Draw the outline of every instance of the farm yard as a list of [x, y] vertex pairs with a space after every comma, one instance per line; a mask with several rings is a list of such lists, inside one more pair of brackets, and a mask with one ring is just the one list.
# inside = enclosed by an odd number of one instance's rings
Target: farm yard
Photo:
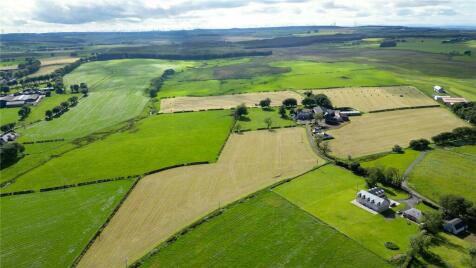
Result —
[[259, 194], [255, 197], [226, 209], [222, 214], [210, 220], [190, 231], [171, 244], [161, 249], [158, 254], [146, 260], [141, 267], [156, 267], [160, 265], [166, 267], [187, 267], [234, 266], [240, 262], [249, 267], [265, 267], [288, 266], [315, 267], [316, 262], [323, 267], [391, 267], [388, 263], [352, 240], [293, 205], [275, 193], [267, 191]]
[[259, 102], [264, 99], [269, 98], [271, 101], [271, 106], [280, 106], [283, 100], [290, 98], [295, 98], [299, 103], [302, 99], [302, 96], [295, 92], [291, 91], [281, 91], [277, 92], [249, 93], [217, 96], [199, 97], [185, 97], [165, 98], [161, 100], [160, 107], [160, 111], [163, 113], [169, 113], [183, 111], [194, 111], [214, 109], [228, 109], [233, 108], [243, 103], [247, 106], [250, 107], [258, 106]]
[[229, 133], [233, 120], [228, 111], [208, 111], [210, 112], [158, 115], [147, 118], [121, 132], [115, 133], [104, 139], [90, 144], [53, 159], [20, 177], [12, 184], [0, 190], [3, 192], [9, 192], [59, 186], [120, 176], [139, 175], [154, 170], [179, 164], [204, 161], [214, 162]]
[[330, 141], [331, 150], [331, 154], [341, 157], [345, 157], [349, 156], [355, 157], [390, 151], [395, 144], [406, 147], [412, 139], [426, 138], [428, 139], [433, 136], [445, 131], [450, 131], [457, 127], [468, 126], [468, 124], [458, 118], [453, 114], [445, 109], [437, 107], [435, 108], [425, 108], [383, 112], [365, 114], [357, 117], [353, 117], [350, 123], [339, 128], [327, 132], [336, 138]]
[[126, 258], [132, 263], [172, 235], [210, 212], [238, 199], [287, 178], [299, 175], [318, 165], [324, 164], [324, 160], [317, 157], [311, 148], [303, 128], [289, 128], [269, 131], [246, 132], [242, 134], [232, 134], [224, 148], [217, 163], [182, 167], [168, 170], [144, 177], [138, 184], [104, 231], [79, 263], [79, 267], [121, 266]]
[[367, 112], [391, 109], [405, 108], [426, 106], [433, 105], [438, 105], [438, 103], [422, 93], [416, 88], [408, 86], [394, 86], [390, 87], [360, 87], [338, 88], [315, 90], [311, 91], [315, 94], [324, 94], [330, 98], [334, 106], [339, 107], [351, 107], [363, 112]]
[[0, 239], [0, 266], [5, 267], [66, 267], [71, 265], [73, 261], [80, 253], [127, 192], [132, 185], [132, 180], [123, 180], [118, 181], [71, 188], [64, 190], [5, 197], [1, 198], [0, 207], [2, 215], [0, 219], [0, 231], [2, 239]]
[[410, 174], [409, 185], [423, 195], [437, 202], [438, 202], [441, 196], [448, 194], [453, 194], [460, 195], [475, 203], [476, 201], [476, 194], [474, 187], [476, 180], [476, 174], [473, 169], [476, 165], [476, 153], [475, 146], [466, 146], [449, 150], [443, 149], [436, 149], [428, 153], [423, 159], [413, 170]]

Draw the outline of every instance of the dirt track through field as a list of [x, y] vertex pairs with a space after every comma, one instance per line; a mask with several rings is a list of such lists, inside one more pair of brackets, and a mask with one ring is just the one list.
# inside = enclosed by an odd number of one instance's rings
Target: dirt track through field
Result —
[[393, 86], [391, 87], [360, 87], [338, 88], [331, 89], [313, 90], [314, 95], [315, 94], [323, 93], [329, 97], [335, 107], [352, 107], [364, 112], [379, 110], [399, 108], [424, 106], [433, 105], [437, 105], [437, 103], [429, 97], [425, 95], [416, 88], [408, 86]]
[[427, 108], [413, 109], [366, 114], [355, 117], [351, 117], [351, 123], [338, 129], [327, 131], [336, 138], [330, 141], [332, 154], [341, 157], [345, 157], [350, 156], [354, 157], [377, 153], [391, 150], [393, 146], [397, 144], [403, 147], [408, 147], [410, 140], [424, 138], [428, 139], [442, 132], [450, 131], [458, 127], [467, 126], [469, 125], [450, 112], [443, 108]]
[[233, 108], [243, 103], [249, 107], [257, 106], [260, 100], [267, 98], [271, 98], [271, 106], [280, 106], [285, 98], [296, 98], [300, 104], [302, 96], [295, 92], [291, 91], [280, 91], [278, 92], [269, 92], [249, 93], [230, 95], [199, 97], [180, 97], [161, 99], [160, 111], [164, 113], [169, 113], [181, 111], [194, 111], [212, 109], [222, 109], [220, 108], [228, 109]]
[[306, 136], [305, 128], [289, 128], [272, 131], [257, 131], [231, 135], [217, 163], [182, 167], [147, 176], [141, 180], [98, 239], [94, 243], [79, 263], [79, 267], [120, 267], [131, 263], [144, 255], [176, 232], [216, 209], [258, 190], [287, 178], [306, 172], [318, 164], [325, 163], [313, 151]]

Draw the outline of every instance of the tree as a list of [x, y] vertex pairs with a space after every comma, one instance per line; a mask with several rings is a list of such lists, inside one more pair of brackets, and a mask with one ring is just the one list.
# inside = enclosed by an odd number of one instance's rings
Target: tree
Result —
[[260, 101], [259, 103], [260, 107], [264, 108], [262, 109], [266, 108], [269, 108], [271, 103], [271, 102], [270, 98], [266, 98], [266, 99]]
[[401, 178], [399, 170], [396, 168], [391, 167], [384, 169], [383, 174], [384, 172], [383, 180], [382, 182], [386, 184], [392, 185], [399, 188], [400, 187], [403, 180]]
[[290, 107], [296, 107], [297, 105], [297, 100], [294, 98], [289, 98], [285, 99], [282, 103], [285, 107], [289, 108]]
[[240, 133], [242, 129], [242, 128], [241, 124], [237, 123], [236, 125], [235, 123], [234, 130], [235, 133]]
[[433, 211], [435, 212], [426, 212], [423, 216], [422, 222], [423, 224], [423, 228], [429, 232], [429, 233], [436, 234], [440, 231], [443, 222], [441, 213], [437, 211]]
[[85, 98], [86, 97], [88, 96], [88, 91], [89, 91], [87, 87], [82, 89], [81, 88], [81, 92]]
[[4, 144], [0, 146], [0, 169], [2, 169], [11, 165], [18, 161], [18, 159], [22, 157], [25, 149], [23, 145], [19, 143], [15, 142], [10, 142]]
[[327, 142], [321, 142], [319, 143], [321, 151], [322, 151], [324, 155], [326, 155], [331, 152], [332, 152], [329, 142], [325, 141]]
[[468, 250], [468, 252], [471, 258], [471, 263], [472, 267], [476, 267], [476, 245], [472, 245]]
[[61, 107], [59, 106], [55, 106], [52, 110], [55, 115], [60, 113], [61, 111]]
[[46, 120], [51, 120], [52, 116], [53, 116], [53, 112], [51, 110], [47, 110], [46, 112], [45, 110], [45, 114]]
[[428, 140], [424, 139], [417, 139], [419, 140], [414, 140], [410, 141], [410, 147], [415, 150], [420, 151], [428, 150], [430, 142]]
[[316, 104], [326, 108], [331, 109], [333, 108], [332, 104], [329, 98], [324, 94], [318, 94], [314, 96], [315, 102]]
[[29, 107], [25, 105], [23, 106], [22, 106], [18, 112], [18, 116], [19, 115], [21, 119], [19, 120], [25, 120], [23, 119], [27, 118], [31, 111], [30, 107]]
[[465, 218], [468, 216], [469, 212], [473, 205], [474, 204], [470, 201], [465, 199], [464, 197], [450, 194], [451, 195], [446, 195], [441, 197], [440, 200], [440, 204], [443, 210], [443, 216], [446, 218], [453, 218], [458, 217]]
[[62, 110], [67, 110], [69, 107], [69, 102], [62, 102], [61, 104]]
[[8, 132], [14, 129], [14, 128], [16, 124], [17, 123], [9, 123], [2, 125], [0, 128], [1, 131], [4, 132]]
[[235, 119], [240, 119], [243, 115], [247, 115], [248, 113], [248, 112], [247, 108], [245, 104], [242, 104], [237, 106], [234, 112], [234, 115]]
[[281, 105], [279, 108], [279, 113], [281, 118], [286, 118], [286, 110], [284, 105]]
[[70, 88], [72, 93], [79, 93], [80, 88], [79, 85], [75, 84], [73, 85], [71, 85]]
[[397, 145], [394, 145], [394, 147], [392, 149], [393, 152], [401, 154], [404, 152], [401, 146]]
[[78, 98], [77, 96], [73, 96], [68, 99], [68, 100], [71, 106], [76, 106], [78, 103]]
[[411, 255], [415, 256], [417, 254], [422, 255], [426, 254], [428, 249], [431, 244], [432, 240], [431, 236], [427, 235], [426, 232], [423, 231], [418, 234], [410, 238], [410, 247]]
[[384, 181], [385, 176], [384, 173], [384, 169], [380, 167], [370, 167], [372, 168], [368, 168], [367, 171], [368, 175], [366, 180], [369, 187], [373, 187], [376, 186], [377, 183], [380, 182]]
[[316, 105], [315, 99], [311, 97], [306, 97], [302, 100], [301, 104], [308, 108], [310, 108], [315, 107]]
[[273, 123], [271, 118], [269, 117], [268, 117], [264, 119], [264, 123], [265, 123], [268, 129], [271, 129], [272, 123]]

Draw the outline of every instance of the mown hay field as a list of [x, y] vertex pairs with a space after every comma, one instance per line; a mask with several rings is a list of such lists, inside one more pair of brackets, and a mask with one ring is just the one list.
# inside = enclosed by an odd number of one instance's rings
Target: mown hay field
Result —
[[[420, 231], [419, 226], [397, 215], [393, 218], [387, 219], [381, 214], [374, 215], [363, 209], [358, 207], [351, 203], [359, 189], [365, 189], [365, 180], [342, 168], [331, 165], [328, 165], [306, 174], [288, 183], [281, 185], [273, 190], [293, 203], [362, 245], [387, 260], [398, 253], [406, 253], [410, 243], [409, 239]], [[454, 267], [460, 267], [469, 260], [467, 253], [470, 243], [459, 238], [442, 235], [439, 239], [438, 244], [430, 247], [430, 252], [436, 254]], [[399, 250], [390, 250], [385, 247], [385, 242], [392, 242], [399, 246]], [[384, 214], [390, 216], [396, 212], [391, 209]], [[423, 266], [429, 265], [426, 262]]]
[[423, 108], [384, 112], [365, 114], [361, 116], [352, 117], [350, 123], [339, 128], [327, 132], [336, 138], [330, 141], [331, 154], [341, 157], [345, 157], [350, 156], [354, 157], [367, 155], [381, 152], [390, 151], [395, 144], [406, 148], [411, 140], [423, 138], [429, 139], [433, 136], [446, 131], [450, 131], [457, 127], [468, 126], [468, 124], [455, 116], [455, 115], [443, 108], [435, 107], [437, 108]]
[[311, 169], [325, 161], [317, 157], [310, 146], [305, 130], [301, 128], [289, 128], [272, 131], [257, 131], [231, 135], [217, 163], [182, 167], [161, 172], [145, 177], [141, 180], [106, 228], [79, 263], [79, 267], [121, 267], [126, 259], [132, 262], [141, 257], [156, 246], [178, 231], [214, 210], [246, 195], [287, 178], [295, 176]]
[[53, 159], [20, 177], [15, 182], [2, 190], [2, 192], [10, 192], [22, 190], [52, 187], [121, 176], [138, 175], [157, 169], [185, 163], [204, 161], [215, 161], [227, 137], [234, 120], [228, 111], [209, 111], [205, 112], [174, 114], [167, 114], [152, 116], [140, 121], [132, 127], [80, 148]]
[[288, 98], [296, 98], [300, 104], [302, 98], [301, 94], [291, 91], [282, 91], [278, 92], [269, 92], [249, 93], [217, 96], [197, 97], [185, 97], [165, 98], [161, 100], [160, 109], [161, 113], [168, 113], [180, 111], [195, 111], [213, 109], [228, 109], [236, 107], [236, 106], [244, 103], [246, 106], [251, 107], [259, 106], [259, 101], [268, 98], [271, 100], [271, 106], [278, 106], [282, 105], [282, 101]]
[[409, 185], [420, 193], [436, 202], [444, 195], [451, 194], [462, 196], [476, 204], [476, 192], [474, 189], [476, 185], [476, 173], [473, 168], [476, 167], [476, 146], [464, 146], [464, 147], [445, 150], [441, 149], [436, 149], [428, 153], [424, 158], [412, 171], [409, 178]]
[[117, 181], [47, 192], [1, 197], [0, 204], [1, 214], [0, 223], [0, 267], [69, 267], [87, 244], [127, 192], [133, 184], [132, 180]]
[[56, 64], [52, 65], [48, 65], [44, 66], [42, 65], [39, 70], [34, 73], [27, 76], [28, 77], [37, 77], [39, 76], [51, 74], [57, 70], [67, 65], [65, 64]]
[[41, 66], [55, 65], [64, 64], [64, 65], [72, 63], [80, 59], [78, 58], [80, 57], [59, 56], [58, 57], [40, 58]]
[[142, 267], [212, 267], [216, 266], [233, 267], [239, 264], [246, 267], [315, 267], [317, 263], [321, 267], [391, 267], [384, 259], [374, 254], [360, 245], [289, 202], [274, 192], [266, 191], [245, 202], [237, 204], [227, 209], [220, 215], [190, 231], [175, 242], [161, 249], [158, 254], [146, 260]]
[[361, 87], [339, 88], [317, 90], [313, 90], [314, 94], [318, 94], [321, 93], [327, 95], [331, 100], [334, 107], [352, 107], [358, 110], [365, 112], [380, 110], [400, 108], [425, 106], [438, 104], [429, 97], [425, 95], [416, 88], [408, 86], [393, 86], [391, 87]]
[[65, 138], [72, 139], [84, 136], [96, 131], [112, 126], [137, 116], [141, 113], [149, 100], [146, 90], [149, 86], [152, 79], [161, 76], [164, 70], [170, 68], [180, 69], [184, 62], [176, 61], [172, 62], [152, 59], [126, 59], [119, 60], [90, 62], [82, 65], [64, 77], [65, 83], [68, 88], [70, 84], [78, 84], [83, 81], [88, 84], [90, 92], [89, 96], [81, 100], [77, 106], [57, 119], [47, 122], [43, 122], [21, 131], [24, 139], [28, 140], [33, 138], [40, 139]]

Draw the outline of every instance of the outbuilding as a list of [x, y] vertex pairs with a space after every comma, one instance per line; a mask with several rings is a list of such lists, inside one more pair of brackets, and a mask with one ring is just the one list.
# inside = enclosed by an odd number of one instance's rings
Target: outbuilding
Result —
[[446, 93], [446, 92], [443, 87], [439, 86], [440, 85], [435, 85], [433, 88], [435, 92], [442, 94], [440, 93]]
[[458, 218], [454, 218], [454, 219], [447, 221], [443, 224], [443, 229], [447, 232], [451, 233], [455, 235], [458, 235], [462, 233], [466, 232], [467, 228], [468, 228], [466, 224], [464, 223], [462, 219]]
[[415, 208], [411, 208], [403, 212], [403, 217], [404, 217], [413, 221], [419, 223], [422, 217], [422, 212], [419, 210]]

